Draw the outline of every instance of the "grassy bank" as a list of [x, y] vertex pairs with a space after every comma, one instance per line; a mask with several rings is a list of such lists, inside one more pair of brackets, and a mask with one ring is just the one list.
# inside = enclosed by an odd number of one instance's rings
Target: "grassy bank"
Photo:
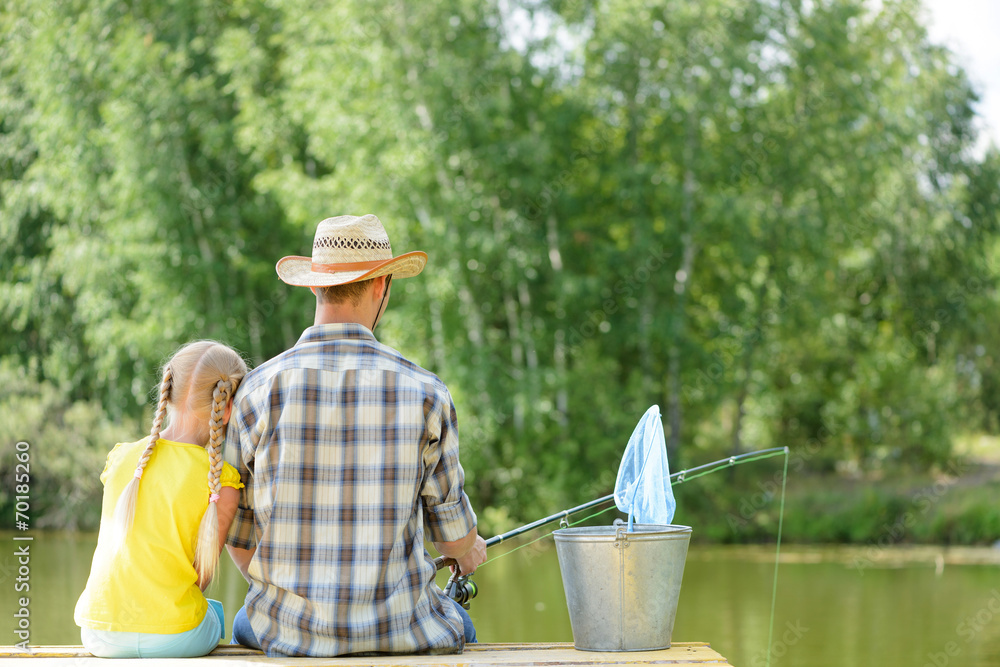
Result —
[[[1000, 539], [1000, 465], [980, 463], [965, 463], [936, 474], [909, 475], [904, 478], [846, 476], [837, 474], [819, 475], [789, 471], [784, 509], [783, 542], [795, 543], [912, 544], [990, 545]], [[674, 521], [695, 526], [695, 538], [702, 542], [745, 543], [772, 541], [777, 535], [782, 471], [772, 469], [761, 475], [720, 476], [705, 488], [677, 487], [678, 514]]]

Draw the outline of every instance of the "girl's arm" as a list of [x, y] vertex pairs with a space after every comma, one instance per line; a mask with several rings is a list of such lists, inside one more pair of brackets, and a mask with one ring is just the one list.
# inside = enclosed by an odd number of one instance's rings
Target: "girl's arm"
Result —
[[[230, 487], [223, 487], [220, 492], [220, 498], [218, 502], [219, 522], [220, 552], [225, 545], [227, 533], [236, 513], [239, 496], [239, 491]], [[255, 550], [240, 549], [230, 546], [228, 550], [231, 557], [245, 579], [249, 582], [247, 570]]]
[[235, 515], [239, 498], [239, 491], [231, 487], [221, 487], [219, 495], [219, 499], [217, 503], [219, 534], [219, 549], [220, 553], [225, 545], [228, 532]]
[[[219, 545], [219, 549], [220, 553], [225, 544], [228, 532], [236, 512], [239, 495], [239, 491], [230, 487], [221, 487], [219, 494], [219, 498], [217, 502]], [[206, 589], [210, 582], [199, 580], [198, 584], [202, 591]]]
[[248, 568], [255, 552], [255, 548], [247, 550], [231, 546], [226, 546], [231, 558], [238, 568], [247, 582], [252, 583], [248, 574]]

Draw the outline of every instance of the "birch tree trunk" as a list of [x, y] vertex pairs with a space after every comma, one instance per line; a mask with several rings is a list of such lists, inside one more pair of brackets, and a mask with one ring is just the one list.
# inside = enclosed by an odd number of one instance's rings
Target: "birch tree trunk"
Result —
[[[670, 430], [667, 440], [668, 455], [675, 460], [679, 453], [682, 418], [681, 346], [686, 334], [686, 306], [689, 280], [692, 274], [694, 261], [698, 248], [693, 236], [695, 229], [694, 207], [697, 184], [694, 168], [694, 162], [697, 146], [697, 129], [700, 117], [697, 101], [689, 112], [684, 148], [684, 172], [682, 208], [681, 217], [683, 228], [681, 235], [682, 254], [681, 265], [674, 277], [673, 289], [676, 296], [673, 318], [673, 333], [668, 354], [668, 418]], [[692, 75], [686, 68], [684, 75], [687, 80], [689, 95], [694, 95]]]

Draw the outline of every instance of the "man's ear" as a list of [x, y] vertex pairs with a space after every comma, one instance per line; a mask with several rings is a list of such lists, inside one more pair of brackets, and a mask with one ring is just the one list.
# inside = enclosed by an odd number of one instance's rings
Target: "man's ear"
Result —
[[388, 286], [388, 277], [386, 274], [375, 279], [373, 294], [373, 300], [380, 301], [383, 299], [384, 293]]

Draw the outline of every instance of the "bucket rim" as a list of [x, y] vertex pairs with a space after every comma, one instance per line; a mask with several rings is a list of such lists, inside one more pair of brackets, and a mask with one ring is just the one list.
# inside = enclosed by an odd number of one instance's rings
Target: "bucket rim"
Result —
[[[633, 530], [626, 533], [630, 538], [642, 536], [664, 535], [681, 536], [690, 535], [693, 531], [690, 526], [675, 524], [633, 524]], [[560, 538], [607, 536], [615, 536], [620, 526], [610, 525], [606, 526], [580, 526], [556, 529], [553, 533], [554, 537]]]

